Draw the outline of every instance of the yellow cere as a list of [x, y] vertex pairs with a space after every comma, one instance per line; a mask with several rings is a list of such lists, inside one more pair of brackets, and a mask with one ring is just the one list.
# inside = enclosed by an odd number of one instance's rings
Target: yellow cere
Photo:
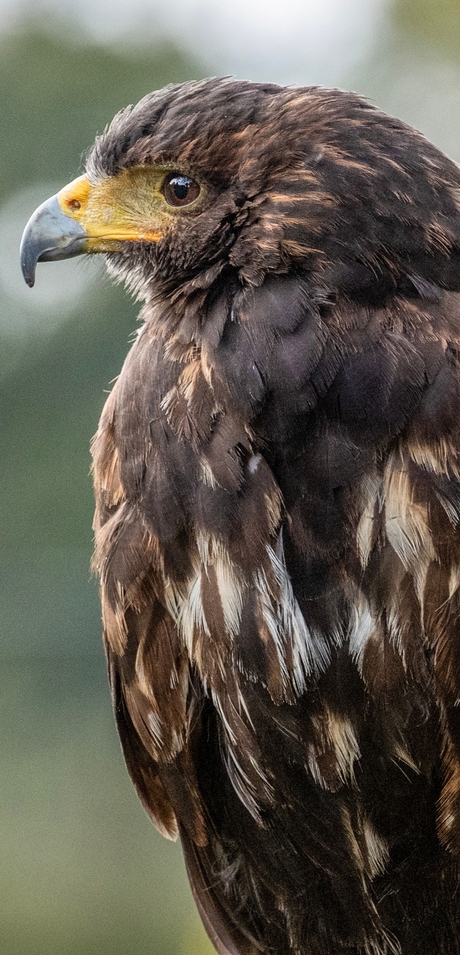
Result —
[[143, 166], [124, 170], [116, 176], [102, 180], [95, 184], [91, 184], [86, 176], [81, 176], [60, 190], [57, 197], [62, 210], [68, 216], [78, 221], [84, 227], [89, 239], [112, 241], [133, 240], [137, 241], [156, 242], [161, 239], [166, 225], [170, 222], [173, 216], [164, 199], [161, 189], [166, 171], [155, 166]]

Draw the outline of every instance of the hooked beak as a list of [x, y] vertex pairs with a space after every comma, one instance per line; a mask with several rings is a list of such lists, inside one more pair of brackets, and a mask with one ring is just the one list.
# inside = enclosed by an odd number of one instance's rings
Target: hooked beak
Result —
[[[45, 202], [34, 212], [25, 228], [20, 247], [21, 267], [25, 281], [30, 287], [34, 286], [36, 262], [53, 261], [87, 253], [120, 251], [125, 241], [158, 242], [163, 236], [163, 227], [146, 213], [145, 197], [149, 195], [149, 185], [144, 172], [136, 175], [129, 170], [112, 179], [108, 179], [92, 185], [86, 176], [79, 177]], [[131, 182], [132, 192], [137, 202], [132, 209], [126, 201], [126, 186]]]
[[35, 281], [36, 262], [60, 260], [81, 254], [86, 251], [87, 234], [83, 226], [77, 221], [68, 217], [61, 208], [56, 194], [38, 207], [29, 220], [23, 234], [20, 249], [20, 257], [22, 273], [27, 284], [32, 288]]

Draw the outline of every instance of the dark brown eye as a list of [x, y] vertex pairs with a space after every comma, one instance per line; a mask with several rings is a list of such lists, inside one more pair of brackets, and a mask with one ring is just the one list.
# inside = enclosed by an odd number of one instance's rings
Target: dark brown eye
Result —
[[163, 190], [166, 201], [171, 205], [177, 207], [185, 206], [195, 201], [198, 197], [200, 193], [200, 186], [196, 181], [185, 175], [175, 172], [167, 176], [164, 183]]

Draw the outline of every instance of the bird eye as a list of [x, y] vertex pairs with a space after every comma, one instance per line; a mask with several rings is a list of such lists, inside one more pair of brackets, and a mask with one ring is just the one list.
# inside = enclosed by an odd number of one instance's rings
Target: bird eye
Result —
[[180, 207], [188, 205], [196, 200], [200, 193], [200, 187], [197, 182], [185, 175], [175, 172], [168, 175], [165, 180], [163, 187], [163, 192], [166, 200], [171, 206]]

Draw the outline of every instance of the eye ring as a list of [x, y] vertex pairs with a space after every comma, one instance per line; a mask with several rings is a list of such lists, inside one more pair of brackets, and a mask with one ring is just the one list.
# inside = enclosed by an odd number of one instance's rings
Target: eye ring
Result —
[[200, 185], [194, 180], [185, 174], [176, 171], [167, 175], [163, 184], [163, 192], [166, 202], [170, 205], [177, 208], [187, 206], [196, 201], [201, 191]]

